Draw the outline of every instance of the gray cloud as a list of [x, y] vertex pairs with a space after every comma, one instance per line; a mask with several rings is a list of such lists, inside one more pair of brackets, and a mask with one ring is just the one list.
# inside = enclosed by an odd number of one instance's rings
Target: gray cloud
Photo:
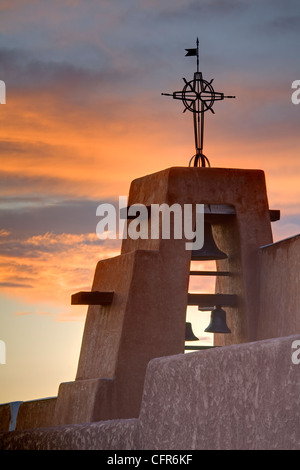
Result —
[[51, 91], [56, 95], [62, 95], [65, 102], [73, 97], [79, 96], [86, 99], [92, 94], [99, 99], [103, 94], [119, 84], [130, 86], [133, 76], [136, 71], [132, 66], [125, 66], [119, 67], [118, 64], [109, 57], [104, 57], [99, 50], [99, 59], [97, 64], [91, 63], [85, 66], [80, 65], [80, 60], [75, 64], [67, 60], [47, 60], [36, 57], [33, 51], [29, 52], [25, 50], [15, 48], [13, 49], [2, 47], [0, 50], [0, 63], [1, 77], [6, 82], [8, 89], [12, 92], [21, 89], [23, 93], [35, 91], [38, 92], [44, 89], [51, 93]]
[[22, 283], [10, 282], [0, 282], [0, 287], [18, 288], [32, 288], [32, 285]]
[[298, 33], [300, 28], [300, 15], [295, 14], [295, 15], [286, 16], [280, 17], [274, 17], [276, 18], [270, 20], [268, 24], [266, 26], [268, 31], [271, 32], [278, 33], [280, 32], [285, 33], [289, 33], [294, 34], [295, 32]]
[[[46, 194], [49, 196], [55, 193], [59, 195], [62, 187], [62, 179], [55, 177], [56, 176], [51, 177], [39, 175], [25, 175], [14, 173], [6, 172], [2, 171], [0, 174], [0, 183], [1, 191], [2, 195], [6, 195], [10, 197], [16, 194]], [[24, 196], [24, 200], [26, 200], [26, 196]]]
[[[80, 199], [67, 200], [59, 197], [54, 198], [50, 198], [46, 195], [41, 198], [13, 198], [10, 200], [11, 208], [0, 209], [1, 228], [11, 232], [15, 235], [21, 233], [27, 237], [36, 234], [43, 234], [49, 232], [58, 234], [63, 233], [81, 234], [84, 233], [95, 233], [98, 220], [96, 216], [96, 209], [100, 203], [108, 202], [117, 204], [111, 200], [100, 201]], [[99, 244], [104, 243], [99, 240]]]
[[236, 12], [239, 13], [248, 9], [249, 5], [245, 2], [234, 0], [201, 0], [203, 1], [196, 0], [192, 0], [189, 2], [184, 2], [180, 5], [176, 4], [173, 2], [160, 2], [161, 7], [157, 7], [158, 13], [164, 17], [167, 16], [170, 18], [178, 18], [191, 17], [198, 14], [203, 18], [212, 17], [215, 19], [219, 16], [223, 17], [227, 14], [231, 15]]

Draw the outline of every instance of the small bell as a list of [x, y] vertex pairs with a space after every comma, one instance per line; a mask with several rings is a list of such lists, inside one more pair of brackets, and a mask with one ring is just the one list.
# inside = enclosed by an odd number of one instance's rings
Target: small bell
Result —
[[228, 327], [226, 323], [226, 312], [219, 306], [217, 306], [213, 311], [212, 309], [210, 323], [206, 329], [204, 330], [205, 332], [218, 333], [231, 333], [231, 331]]
[[199, 339], [199, 338], [195, 336], [192, 330], [192, 326], [190, 322], [186, 322], [186, 328], [185, 337], [185, 341], [198, 341]]

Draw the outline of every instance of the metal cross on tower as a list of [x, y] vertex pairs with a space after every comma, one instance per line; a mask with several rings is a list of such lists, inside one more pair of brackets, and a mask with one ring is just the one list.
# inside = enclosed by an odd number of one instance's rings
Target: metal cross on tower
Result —
[[194, 79], [188, 82], [184, 77], [183, 79], [185, 84], [182, 91], [176, 91], [172, 93], [162, 93], [162, 95], [171, 96], [175, 99], [180, 100], [183, 102], [185, 108], [183, 112], [187, 110], [191, 111], [193, 114], [195, 140], [196, 154], [191, 159], [189, 164], [190, 166], [194, 159], [194, 166], [200, 166], [205, 167], [207, 162], [208, 166], [211, 166], [207, 158], [203, 153], [204, 125], [204, 113], [209, 110], [214, 113], [212, 107], [215, 101], [224, 99], [225, 98], [235, 98], [235, 96], [224, 96], [224, 94], [219, 92], [215, 92], [212, 86], [213, 79], [209, 82], [203, 79], [202, 73], [199, 70], [199, 42], [198, 37], [196, 43], [197, 47], [193, 49], [186, 49], [186, 56], [197, 56], [197, 70], [194, 74]]

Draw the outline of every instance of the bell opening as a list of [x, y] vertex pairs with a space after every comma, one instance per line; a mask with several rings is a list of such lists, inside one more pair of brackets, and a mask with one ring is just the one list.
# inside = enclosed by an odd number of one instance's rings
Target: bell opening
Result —
[[216, 260], [225, 259], [228, 257], [226, 253], [222, 252], [217, 246], [214, 240], [212, 232], [212, 227], [210, 223], [206, 222], [204, 224], [204, 244], [202, 248], [198, 250], [192, 250], [191, 256], [191, 260], [197, 261], [206, 260]]
[[186, 322], [185, 341], [199, 341], [199, 338], [195, 336], [192, 330], [192, 324], [190, 322]]

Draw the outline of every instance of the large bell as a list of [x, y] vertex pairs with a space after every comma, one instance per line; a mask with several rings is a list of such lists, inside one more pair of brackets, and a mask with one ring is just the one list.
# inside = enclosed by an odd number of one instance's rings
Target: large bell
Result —
[[198, 250], [192, 250], [191, 260], [195, 261], [208, 260], [216, 260], [223, 259], [227, 258], [227, 255], [219, 249], [216, 245], [213, 237], [211, 224], [207, 222], [204, 222], [204, 244], [202, 248]]
[[186, 322], [186, 328], [185, 337], [185, 341], [198, 341], [199, 339], [199, 338], [195, 336], [192, 330], [192, 326], [190, 322]]
[[226, 323], [226, 312], [219, 306], [217, 306], [213, 311], [212, 309], [210, 323], [206, 329], [204, 330], [205, 332], [218, 333], [231, 333], [231, 331], [228, 327]]

